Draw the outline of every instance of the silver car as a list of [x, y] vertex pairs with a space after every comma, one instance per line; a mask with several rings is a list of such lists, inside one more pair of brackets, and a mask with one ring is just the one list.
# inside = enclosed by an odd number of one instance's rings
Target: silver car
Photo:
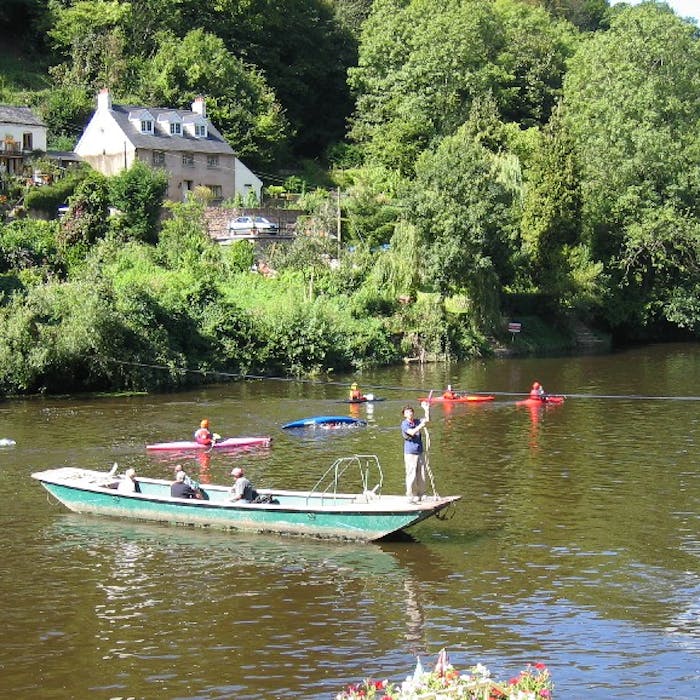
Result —
[[260, 216], [241, 216], [231, 219], [228, 223], [228, 231], [231, 233], [251, 233], [249, 234], [261, 233], [274, 234], [278, 232], [279, 228], [276, 223], [274, 224], [264, 217]]

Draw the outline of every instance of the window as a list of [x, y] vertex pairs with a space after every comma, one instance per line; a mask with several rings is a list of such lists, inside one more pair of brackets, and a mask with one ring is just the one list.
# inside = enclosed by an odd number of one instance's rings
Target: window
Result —
[[206, 137], [207, 134], [206, 125], [202, 124], [195, 124], [195, 136], [198, 137]]
[[144, 133], [153, 133], [153, 122], [150, 120], [146, 119], [142, 119], [141, 122], [141, 132]]
[[214, 199], [223, 199], [222, 185], [208, 185], [207, 187], [211, 192]]
[[161, 151], [154, 151], [152, 154], [152, 166], [161, 166], [165, 164], [165, 153]]
[[179, 122], [171, 122], [170, 125], [170, 134], [173, 135], [181, 135], [181, 123]]
[[194, 167], [194, 157], [192, 153], [183, 153], [182, 156], [182, 165], [186, 167]]
[[23, 150], [28, 151], [33, 150], [33, 137], [32, 133], [28, 132], [23, 134]]
[[218, 168], [219, 166], [219, 156], [217, 155], [208, 155], [207, 158], [207, 167], [210, 168]]

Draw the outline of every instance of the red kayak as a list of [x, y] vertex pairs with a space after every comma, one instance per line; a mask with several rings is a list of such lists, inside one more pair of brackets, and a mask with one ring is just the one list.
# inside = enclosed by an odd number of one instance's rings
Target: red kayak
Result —
[[487, 395], [460, 395], [455, 398], [446, 398], [442, 396], [436, 396], [421, 398], [419, 400], [420, 402], [424, 402], [434, 403], [438, 402], [447, 403], [468, 403], [492, 401], [495, 399], [495, 395]]
[[159, 443], [145, 446], [147, 450], [159, 450], [163, 451], [167, 450], [176, 451], [222, 449], [230, 449], [242, 447], [250, 447], [254, 446], [269, 447], [272, 439], [267, 435], [262, 437], [249, 437], [225, 438], [217, 441], [211, 446], [204, 445], [193, 441], [179, 441]]
[[527, 399], [517, 401], [515, 405], [524, 406], [536, 406], [545, 405], [562, 404], [565, 400], [565, 396], [551, 395], [547, 395], [542, 398], [532, 398], [528, 397]]

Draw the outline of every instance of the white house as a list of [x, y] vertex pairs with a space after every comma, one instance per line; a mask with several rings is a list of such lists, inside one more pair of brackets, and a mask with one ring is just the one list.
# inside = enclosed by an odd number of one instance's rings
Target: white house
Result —
[[103, 89], [97, 97], [97, 108], [75, 148], [75, 152], [97, 170], [107, 176], [114, 175], [129, 167], [137, 159], [166, 171], [168, 175], [166, 198], [175, 201], [183, 200], [189, 191], [198, 186], [208, 187], [217, 202], [233, 197], [237, 192], [244, 196], [251, 187], [260, 198], [262, 183], [236, 156], [234, 152], [207, 117], [204, 99], [199, 96], [192, 104], [192, 110], [113, 105], [108, 89]]
[[29, 107], [0, 105], [0, 174], [5, 173], [12, 175], [22, 175], [26, 159], [35, 151], [45, 152], [47, 147], [47, 127], [32, 111]]

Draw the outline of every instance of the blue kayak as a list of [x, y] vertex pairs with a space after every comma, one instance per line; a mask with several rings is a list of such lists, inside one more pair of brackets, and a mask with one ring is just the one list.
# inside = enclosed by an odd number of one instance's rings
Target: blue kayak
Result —
[[356, 425], [365, 425], [367, 421], [347, 416], [314, 416], [290, 422], [282, 426], [283, 429], [304, 428], [317, 426], [332, 427], [336, 427]]

